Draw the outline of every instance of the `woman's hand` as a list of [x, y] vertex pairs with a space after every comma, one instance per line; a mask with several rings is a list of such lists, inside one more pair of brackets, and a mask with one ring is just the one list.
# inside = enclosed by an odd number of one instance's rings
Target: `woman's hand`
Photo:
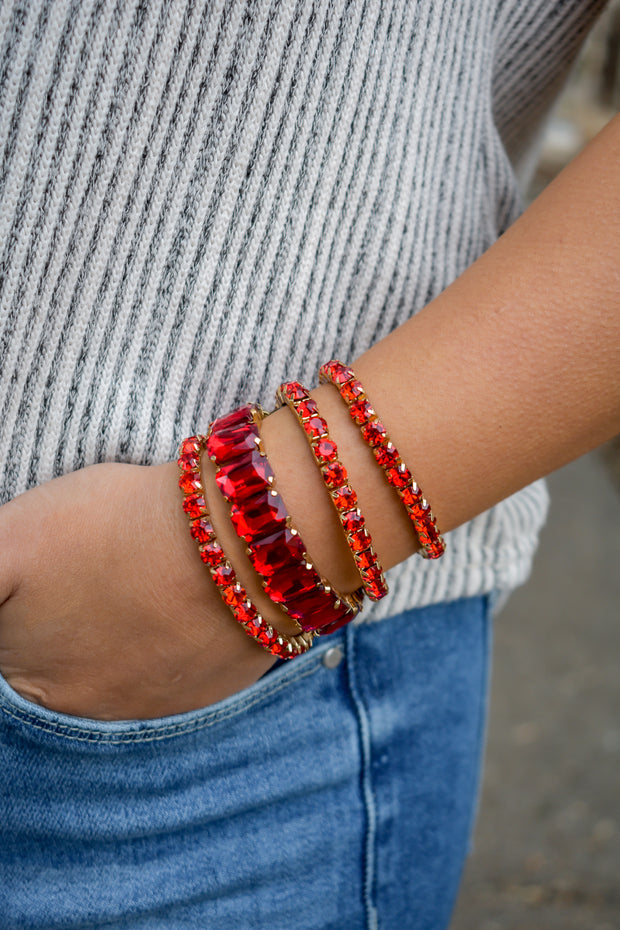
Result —
[[275, 661], [243, 632], [223, 603], [190, 535], [177, 484], [178, 470], [175, 464], [153, 467], [107, 464], [92, 466], [29, 491], [0, 508], [0, 670], [11, 686], [27, 699], [68, 714], [104, 719], [152, 718], [192, 710], [224, 698], [255, 682]]

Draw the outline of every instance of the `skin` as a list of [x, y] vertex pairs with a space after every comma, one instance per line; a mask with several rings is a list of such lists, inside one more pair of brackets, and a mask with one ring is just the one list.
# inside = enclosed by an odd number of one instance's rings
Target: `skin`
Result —
[[[618, 116], [536, 201], [504, 236], [427, 308], [352, 363], [381, 419], [430, 501], [442, 531], [449, 531], [529, 483], [620, 432], [620, 120]], [[200, 560], [180, 506], [176, 464], [158, 466], [96, 465], [33, 489], [0, 508], [0, 668], [11, 685], [30, 700], [70, 714], [106, 719], [157, 717], [211, 704], [256, 681], [274, 661], [231, 620]], [[264, 421], [262, 434], [280, 491], [318, 567], [340, 590], [351, 591], [360, 584], [355, 566], [304, 437], [292, 414], [285, 408]], [[328, 384], [313, 391], [347, 468], [383, 566], [387, 569], [412, 555], [417, 545], [411, 526], [334, 388]], [[214, 524], [243, 584], [273, 624], [285, 630], [286, 618], [267, 602], [229, 522], [208, 462], [203, 475]]]

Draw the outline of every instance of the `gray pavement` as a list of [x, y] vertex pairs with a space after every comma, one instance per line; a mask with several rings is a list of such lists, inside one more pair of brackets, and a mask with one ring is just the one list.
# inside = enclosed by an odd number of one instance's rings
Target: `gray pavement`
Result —
[[515, 593], [496, 621], [493, 682], [485, 777], [474, 849], [467, 867], [451, 930], [620, 930], [620, 598], [620, 492], [596, 452], [555, 473], [550, 480], [552, 499], [551, 512], [531, 582]]

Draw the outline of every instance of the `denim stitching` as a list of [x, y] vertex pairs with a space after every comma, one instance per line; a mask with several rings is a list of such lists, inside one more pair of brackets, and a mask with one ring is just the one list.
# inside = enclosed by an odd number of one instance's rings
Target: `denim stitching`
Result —
[[364, 852], [363, 877], [363, 900], [366, 913], [366, 930], [378, 930], [378, 917], [374, 899], [376, 883], [376, 858], [375, 854], [376, 834], [376, 803], [372, 785], [371, 768], [371, 743], [370, 726], [367, 713], [358, 687], [355, 663], [355, 628], [350, 626], [346, 631], [348, 681], [350, 692], [355, 706], [359, 729], [362, 769], [361, 776], [363, 800], [366, 814], [366, 832]]
[[[100, 743], [106, 745], [140, 742], [151, 742], [195, 732], [234, 717], [265, 700], [294, 682], [310, 676], [320, 669], [318, 660], [313, 665], [297, 674], [283, 678], [277, 685], [241, 701], [228, 711], [215, 711], [186, 724], [171, 725], [151, 728], [146, 732], [134, 732], [109, 736], [104, 732], [76, 726], [48, 723], [32, 714], [13, 708], [0, 698], [0, 711], [9, 716], [35, 729], [70, 740], [91, 743]], [[70, 735], [72, 733], [88, 734], [82, 736]]]
[[[483, 605], [482, 632], [484, 639], [484, 659], [481, 670], [482, 679], [479, 690], [481, 696], [478, 711], [477, 746], [478, 754], [482, 759], [487, 739], [488, 715], [488, 702], [489, 684], [491, 676], [493, 624], [493, 599], [492, 594], [486, 597]], [[481, 763], [478, 772], [478, 782], [476, 788], [475, 796], [470, 818], [469, 833], [470, 855], [472, 851], [474, 830], [481, 801], [482, 789], [482, 773], [483, 767]]]

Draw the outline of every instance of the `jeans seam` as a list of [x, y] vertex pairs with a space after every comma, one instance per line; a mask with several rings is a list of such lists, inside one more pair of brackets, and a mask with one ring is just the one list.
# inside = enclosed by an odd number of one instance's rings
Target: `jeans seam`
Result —
[[478, 778], [470, 822], [470, 846], [473, 840], [473, 834], [477, 820], [481, 801], [482, 789], [482, 776], [484, 768], [483, 760], [486, 748], [489, 710], [487, 694], [489, 694], [492, 671], [493, 617], [494, 599], [491, 593], [484, 600], [483, 632], [484, 636], [484, 662], [481, 668], [480, 705], [478, 711], [477, 746], [478, 754], [482, 760], [478, 770]]
[[350, 625], [346, 632], [348, 683], [356, 714], [359, 733], [361, 757], [361, 782], [362, 796], [366, 817], [366, 826], [364, 846], [362, 892], [366, 918], [366, 930], [378, 930], [378, 922], [377, 911], [374, 900], [376, 881], [376, 803], [372, 783], [372, 760], [370, 724], [358, 684], [356, 665], [356, 628]]
[[[321, 663], [317, 661], [297, 675], [286, 677], [270, 688], [242, 701], [228, 711], [217, 711], [212, 714], [207, 713], [198, 719], [185, 724], [169, 725], [144, 732], [133, 732], [108, 736], [105, 732], [77, 726], [71, 726], [61, 723], [56, 724], [52, 721], [47, 722], [33, 714], [13, 708], [0, 700], [0, 712], [32, 728], [73, 741], [111, 745], [154, 742], [196, 732], [232, 718], [262, 702], [286, 687], [293, 682], [307, 677], [319, 670]], [[72, 735], [74, 733], [85, 735]]]

